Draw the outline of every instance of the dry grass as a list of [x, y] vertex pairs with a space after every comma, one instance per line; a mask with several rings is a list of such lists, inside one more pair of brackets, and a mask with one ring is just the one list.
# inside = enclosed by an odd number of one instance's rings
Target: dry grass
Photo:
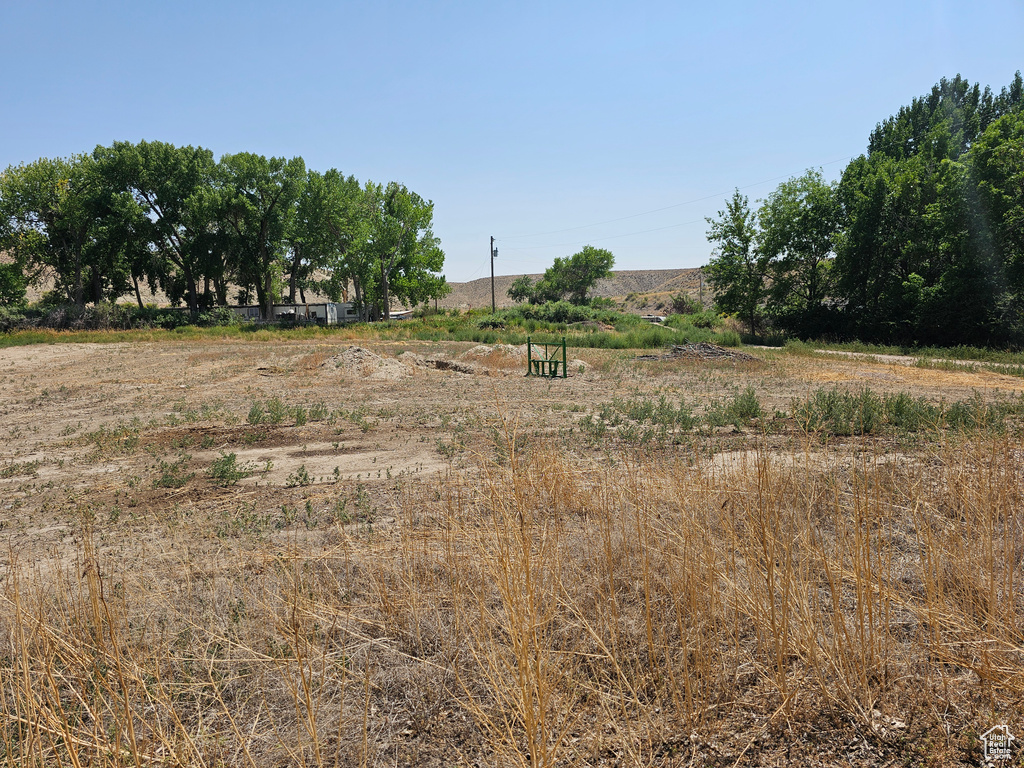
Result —
[[[775, 759], [770, 737], [839, 728], [866, 735], [884, 755], [912, 754], [918, 742], [938, 765], [974, 759], [967, 736], [1019, 712], [1024, 686], [1021, 453], [1008, 437], [968, 441], [915, 464], [859, 459], [783, 467], [760, 452], [746, 468], [716, 477], [671, 462], [624, 456], [614, 466], [581, 461], [562, 449], [518, 455], [514, 423], [503, 423], [508, 460], [500, 465], [480, 459], [474, 471], [406, 492], [394, 528], [345, 527], [287, 539], [285, 547], [243, 548], [174, 561], [156, 558], [140, 571], [96, 556], [96, 523], [84, 517], [75, 563], [11, 570], [1, 600], [0, 765], [344, 765], [450, 763], [539, 766], [597, 764], [616, 758], [628, 766]], [[177, 535], [201, 541], [211, 535], [198, 521]]]
[[320, 368], [324, 362], [331, 354], [332, 350], [325, 347], [302, 357], [299, 362], [299, 366], [302, 370], [309, 371], [314, 371]]
[[[980, 733], [1003, 722], [1017, 735], [1024, 718], [1024, 505], [1020, 424], [1012, 418], [1004, 431], [938, 431], [842, 437], [806, 434], [782, 418], [767, 433], [748, 425], [693, 429], [678, 444], [583, 440], [579, 420], [615, 398], [709, 404], [754, 386], [767, 409], [787, 408], [808, 389], [815, 364], [858, 379], [888, 367], [778, 355], [761, 365], [635, 363], [619, 352], [586, 351], [587, 373], [557, 382], [436, 371], [386, 383], [319, 370], [325, 347], [316, 342], [266, 345], [114, 347], [10, 351], [1, 424], [7, 437], [0, 522], [6, 557], [0, 559], [0, 766], [254, 766], [485, 765], [491, 766], [978, 765]], [[208, 479], [209, 462], [234, 451], [240, 461], [275, 465], [230, 487]], [[276, 401], [309, 410], [309, 423], [249, 424], [249, 408]], [[952, 402], [977, 373], [965, 372], [951, 391], [923, 381], [916, 393]], [[414, 473], [421, 461], [436, 460], [443, 445], [450, 462], [441, 474]], [[160, 474], [181, 461], [182, 487], [157, 486]], [[51, 390], [54, 372], [67, 373], [75, 388]], [[301, 466], [313, 484], [286, 484]], [[311, 413], [322, 399], [332, 415]]]

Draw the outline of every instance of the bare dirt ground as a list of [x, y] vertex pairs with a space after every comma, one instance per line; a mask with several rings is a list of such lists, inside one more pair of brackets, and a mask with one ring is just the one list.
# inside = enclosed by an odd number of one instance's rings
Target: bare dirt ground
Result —
[[[452, 453], [443, 446], [450, 439], [478, 441], [499, 412], [514, 414], [523, 430], [555, 435], [601, 403], [624, 397], [679, 395], [700, 404], [752, 385], [766, 408], [784, 408], [819, 386], [869, 387], [878, 392], [905, 391], [937, 401], [963, 399], [980, 392], [991, 398], [1024, 390], [1021, 379], [990, 372], [917, 369], [908, 365], [913, 359], [853, 356], [819, 359], [785, 356], [770, 350], [757, 350], [763, 364], [685, 360], [634, 363], [629, 354], [597, 350], [574, 350], [568, 380], [526, 378], [523, 349], [482, 347], [467, 343], [367, 343], [365, 349], [346, 342], [335, 345], [298, 342], [252, 343], [202, 341], [178, 344], [63, 344], [0, 349], [0, 433], [5, 437], [0, 464], [8, 466], [4, 486], [18, 488], [17, 465], [29, 467], [36, 483], [53, 484], [44, 497], [69, 488], [90, 486], [95, 475], [150, 475], [154, 458], [175, 450], [187, 451], [196, 467], [204, 467], [228, 449], [244, 460], [273, 466], [239, 486], [279, 485], [302, 465], [315, 478], [331, 477], [338, 466], [341, 478], [375, 480], [378, 473], [431, 475], [447, 466]], [[329, 426], [321, 422], [297, 426], [291, 413], [255, 426], [246, 422], [252, 404], [277, 398], [286, 409], [319, 405], [348, 413]], [[127, 429], [138, 433], [131, 450], [104, 445], [104, 433]], [[451, 360], [455, 369], [438, 369], [437, 360]]]
[[[685, 399], [699, 411], [752, 386], [766, 412], [784, 412], [818, 387], [869, 388], [880, 393], [905, 391], [932, 401], [1012, 397], [1022, 390], [1022, 379], [991, 372], [919, 369], [888, 360], [791, 356], [757, 349], [758, 361], [633, 360], [634, 353], [573, 349], [569, 379], [526, 378], [522, 349], [408, 342], [250, 342], [227, 339], [151, 344], [61, 344], [0, 349], [0, 544], [0, 583], [11, 584], [15, 574], [45, 595], [49, 578], [100, 561], [115, 584], [144, 573], [166, 593], [198, 580], [227, 581], [232, 570], [259, 577], [286, 551], [346, 552], [344, 568], [356, 569], [360, 557], [384, 556], [417, 535], [420, 499], [452, 493], [472, 493], [484, 483], [482, 463], [497, 460], [523, 435], [535, 450], [564, 449], [580, 463], [604, 461], [609, 454], [585, 441], [579, 421], [617, 399]], [[497, 734], [478, 724], [495, 718], [491, 709], [458, 708], [436, 692], [467, 686], [413, 663], [417, 652], [406, 649], [387, 681], [355, 680], [357, 702], [366, 696], [365, 722], [337, 737], [374, 764], [503, 764], [508, 755], [486, 746]], [[783, 765], [917, 764], [912, 750], [869, 744], [854, 721], [802, 727], [771, 714], [722, 721], [707, 731], [691, 724], [661, 738], [662, 752], [627, 754], [583, 748], [596, 735], [583, 726], [571, 732], [586, 764]], [[789, 465], [820, 445], [781, 418], [769, 435], [757, 427], [722, 427], [664, 450], [687, 471], [719, 476], [748, 472], [765, 454]], [[294, 764], [295, 756], [253, 743], [222, 759], [229, 764]], [[871, 446], [872, 460], [902, 462], [915, 448], [882, 439]], [[948, 742], [931, 764], [961, 764], [975, 755]], [[592, 725], [614, 743], [617, 714], [609, 711], [606, 721]], [[222, 616], [232, 609], [225, 602], [214, 609]], [[423, 723], [414, 714], [429, 711]]]

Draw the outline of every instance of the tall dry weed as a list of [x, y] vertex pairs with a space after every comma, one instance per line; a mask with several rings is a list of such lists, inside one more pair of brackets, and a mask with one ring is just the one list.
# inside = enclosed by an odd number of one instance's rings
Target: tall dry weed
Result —
[[[978, 438], [908, 461], [870, 450], [853, 457], [815, 448], [790, 461], [759, 448], [748, 463], [712, 474], [704, 463], [628, 454], [595, 459], [540, 445], [521, 455], [514, 422], [504, 421], [502, 460], [406, 487], [395, 498], [393, 527], [348, 525], [230, 551], [194, 549], [201, 527], [172, 542], [182, 556], [130, 565], [96, 553], [92, 525], [83, 523], [79, 562], [45, 569], [11, 568], [0, 601], [0, 765], [364, 765], [437, 761], [533, 766], [598, 764], [612, 756], [630, 765], [670, 764], [678, 748], [740, 722], [765, 735], [835, 716], [885, 745], [903, 743], [879, 729], [879, 717], [921, 733], [981, 728], [994, 714], [1016, 711], [1024, 694], [1022, 456], [1012, 437]], [[956, 747], [948, 740], [931, 748], [945, 761]]]

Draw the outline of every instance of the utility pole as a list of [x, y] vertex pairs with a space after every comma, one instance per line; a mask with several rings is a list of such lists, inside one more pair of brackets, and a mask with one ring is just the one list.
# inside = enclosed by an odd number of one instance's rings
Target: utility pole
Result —
[[490, 240], [490, 254], [491, 276], [492, 311], [492, 314], [496, 312], [495, 290], [494, 281], [494, 260], [497, 256], [497, 250], [494, 246], [494, 242], [495, 238], [491, 235]]

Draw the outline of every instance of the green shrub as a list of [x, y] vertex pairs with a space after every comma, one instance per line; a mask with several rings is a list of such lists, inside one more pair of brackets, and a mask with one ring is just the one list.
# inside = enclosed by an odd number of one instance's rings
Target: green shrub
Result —
[[313, 481], [308, 472], [304, 464], [303, 463], [295, 472], [288, 475], [285, 485], [290, 488], [293, 487], [306, 486], [311, 485]]
[[836, 388], [829, 390], [819, 388], [805, 401], [794, 408], [794, 415], [799, 425], [807, 431], [823, 431], [836, 435], [870, 434], [880, 427], [885, 408], [879, 396], [866, 387], [855, 394]]
[[242, 479], [255, 473], [255, 465], [250, 463], [239, 464], [235, 453], [226, 454], [221, 452], [220, 457], [212, 462], [208, 472], [211, 479], [217, 484], [225, 487], [235, 485]]
[[259, 425], [264, 421], [265, 413], [262, 405], [258, 401], [254, 401], [248, 413], [247, 420], [250, 425]]
[[154, 487], [171, 488], [180, 488], [187, 484], [189, 480], [193, 478], [195, 474], [186, 471], [191, 457], [188, 455], [182, 455], [178, 461], [171, 463], [161, 460], [159, 466], [160, 472], [160, 476], [153, 481]]
[[712, 329], [722, 325], [722, 320], [713, 310], [702, 310], [692, 313], [671, 315], [665, 319], [665, 326], [679, 329], [690, 328]]
[[941, 421], [941, 413], [939, 408], [929, 403], [922, 397], [914, 399], [908, 392], [902, 392], [894, 395], [886, 395], [883, 399], [883, 403], [886, 421], [894, 428], [901, 431], [914, 432], [924, 429], [937, 427]]
[[266, 418], [269, 423], [274, 424], [280, 424], [288, 414], [288, 409], [279, 398], [275, 397], [266, 401]]
[[0, 306], [0, 332], [8, 332], [25, 326], [27, 319], [23, 309], [19, 307]]
[[741, 346], [742, 341], [740, 336], [736, 331], [728, 330], [717, 334], [717, 343], [721, 345], [721, 346], [734, 348]]
[[679, 315], [694, 315], [703, 312], [703, 306], [699, 301], [683, 293], [680, 293], [672, 297], [672, 311]]
[[199, 314], [197, 321], [197, 325], [204, 327], [237, 326], [242, 325], [244, 321], [238, 314], [228, 307], [222, 306], [218, 306], [210, 309]]
[[718, 427], [732, 425], [739, 429], [762, 415], [762, 409], [758, 397], [752, 387], [747, 387], [743, 392], [737, 391], [730, 400], [713, 403], [707, 410], [704, 417], [709, 426]]
[[643, 322], [638, 316], [615, 311], [606, 304], [590, 305], [575, 305], [565, 301], [558, 301], [538, 305], [522, 304], [487, 315], [476, 321], [477, 327], [483, 329], [500, 329], [516, 326], [526, 328], [531, 332], [541, 329], [546, 330], [555, 330], [554, 325], [562, 327], [576, 323], [597, 322], [617, 326], [635, 326]]
[[730, 406], [730, 410], [736, 418], [747, 421], [758, 418], [762, 415], [762, 409], [758, 398], [753, 388], [748, 386], [742, 393], [736, 393]]
[[[677, 408], [665, 396], [661, 395], [657, 401], [641, 398], [625, 400], [619, 399], [599, 405], [597, 415], [585, 415], [577, 423], [584, 435], [595, 443], [611, 435], [624, 442], [642, 445], [650, 443], [662, 444], [679, 440], [678, 432], [685, 432], [694, 428], [697, 422], [691, 407], [682, 398]], [[641, 428], [649, 424], [648, 429]], [[609, 428], [616, 428], [614, 433]]]

